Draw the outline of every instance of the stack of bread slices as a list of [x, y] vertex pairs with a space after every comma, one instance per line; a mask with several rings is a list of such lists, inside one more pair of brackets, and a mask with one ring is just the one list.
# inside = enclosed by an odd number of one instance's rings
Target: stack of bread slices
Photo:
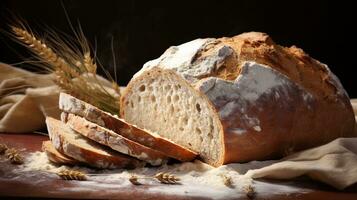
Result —
[[60, 120], [48, 117], [46, 122], [50, 140], [43, 143], [43, 148], [50, 161], [61, 164], [83, 164], [97, 168], [106, 168], [110, 169], [117, 168], [133, 168], [146, 165], [157, 166], [166, 163], [169, 159], [173, 159], [185, 162], [193, 160], [197, 155], [196, 153], [156, 134], [139, 128], [134, 125], [129, 124], [122, 119], [117, 117], [66, 93], [61, 93], [59, 100], [59, 107], [62, 112]]

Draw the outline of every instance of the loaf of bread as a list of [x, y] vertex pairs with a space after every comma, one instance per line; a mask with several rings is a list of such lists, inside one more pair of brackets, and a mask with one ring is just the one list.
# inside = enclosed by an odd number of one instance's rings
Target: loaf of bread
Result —
[[198, 153], [202, 160], [214, 166], [219, 166], [226, 163], [239, 162], [277, 158], [295, 151], [323, 144], [339, 137], [350, 137], [355, 136], [353, 132], [355, 121], [349, 97], [336, 76], [331, 72], [327, 66], [312, 58], [300, 49], [294, 46], [287, 48], [276, 44], [266, 33], [249, 32], [231, 38], [207, 39], [199, 39], [177, 46], [170, 47], [160, 58], [147, 62], [144, 66], [133, 78], [128, 85], [121, 98], [121, 117], [138, 127], [152, 131]]

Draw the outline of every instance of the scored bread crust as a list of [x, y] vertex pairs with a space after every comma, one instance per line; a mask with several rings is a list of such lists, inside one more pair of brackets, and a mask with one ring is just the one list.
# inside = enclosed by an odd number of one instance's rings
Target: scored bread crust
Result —
[[[50, 117], [46, 117], [46, 123], [51, 142], [56, 149], [58, 151], [63, 154], [81, 162], [85, 163], [93, 167], [106, 169], [125, 168], [133, 168], [140, 167], [146, 165], [143, 162], [125, 155], [103, 147], [73, 131], [60, 121]], [[76, 134], [76, 136], [86, 141], [90, 147], [85, 147], [75, 140], [68, 138], [67, 134]]]
[[[137, 73], [129, 83], [121, 98], [121, 117], [132, 123], [136, 123], [135, 120], [127, 120], [126, 111], [129, 107], [130, 96], [134, 91], [141, 79], [151, 79], [173, 73], [177, 75], [177, 80], [184, 80], [202, 96], [206, 96], [210, 105], [214, 108], [215, 117], [219, 117], [222, 126], [223, 150], [222, 156], [214, 161], [208, 161], [211, 165], [216, 166], [233, 162], [245, 162], [253, 160], [261, 160], [277, 158], [299, 150], [324, 144], [338, 137], [351, 137], [356, 136], [353, 132], [355, 121], [349, 97], [336, 76], [329, 70], [327, 66], [312, 58], [295, 46], [288, 48], [275, 44], [269, 36], [263, 33], [250, 32], [230, 38], [210, 39], [199, 39], [167, 50], [160, 58], [145, 64], [142, 70]], [[198, 50], [190, 54], [193, 48]]]
[[58, 164], [73, 165], [77, 165], [82, 163], [78, 161], [59, 152], [55, 149], [51, 142], [52, 141], [43, 141], [42, 146], [42, 151], [45, 152], [49, 160], [54, 163]]
[[184, 147], [164, 138], [160, 136], [139, 128], [124, 121], [124, 120], [105, 112], [94, 106], [72, 96], [68, 94], [64, 93], [60, 93], [59, 104], [59, 108], [63, 111], [77, 115], [83, 117], [89, 121], [97, 124], [101, 126], [109, 129], [121, 135], [126, 138], [144, 145], [151, 148], [159, 151], [170, 157], [178, 160], [184, 162], [193, 160], [198, 154]]
[[166, 163], [168, 158], [161, 152], [150, 148], [130, 140], [112, 131], [98, 125], [94, 123], [90, 122], [83, 118], [70, 113], [65, 113], [63, 112], [61, 116], [63, 122], [64, 122], [71, 128], [77, 132], [90, 139], [99, 143], [107, 146], [119, 152], [136, 158], [147, 162], [154, 166], [162, 165], [162, 164]]

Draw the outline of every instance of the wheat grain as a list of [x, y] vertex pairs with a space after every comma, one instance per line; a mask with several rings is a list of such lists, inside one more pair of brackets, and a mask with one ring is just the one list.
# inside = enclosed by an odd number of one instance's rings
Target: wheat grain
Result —
[[131, 175], [129, 179], [130, 182], [134, 185], [143, 185], [138, 181], [138, 177], [134, 175]]

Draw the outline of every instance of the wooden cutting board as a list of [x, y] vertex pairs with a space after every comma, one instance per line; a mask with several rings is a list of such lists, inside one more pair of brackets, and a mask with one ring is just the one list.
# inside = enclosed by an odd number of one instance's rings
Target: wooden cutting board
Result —
[[[111, 184], [91, 181], [65, 181], [60, 179], [54, 174], [46, 172], [36, 171], [17, 173], [13, 170], [15, 166], [6, 161], [2, 154], [0, 165], [0, 196], [13, 197], [32, 197], [51, 198], [90, 199], [187, 199], [247, 199], [251, 198], [256, 199], [352, 199], [357, 200], [357, 185], [353, 186], [343, 191], [338, 191], [328, 186], [317, 183], [306, 179], [284, 182], [265, 180], [254, 181], [256, 194], [252, 197], [248, 197], [245, 193], [241, 192], [234, 196], [230, 196], [220, 192], [208, 189], [205, 191], [199, 190], [197, 185], [189, 186], [184, 184], [178, 185], [169, 185], [155, 184], [135, 186], [128, 184], [123, 186], [119, 184], [125, 180], [118, 180], [118, 184], [112, 182]], [[41, 150], [41, 142], [49, 139], [45, 136], [32, 134], [12, 134], [0, 133], [0, 142], [6, 144], [10, 147], [20, 148], [23, 154]]]

